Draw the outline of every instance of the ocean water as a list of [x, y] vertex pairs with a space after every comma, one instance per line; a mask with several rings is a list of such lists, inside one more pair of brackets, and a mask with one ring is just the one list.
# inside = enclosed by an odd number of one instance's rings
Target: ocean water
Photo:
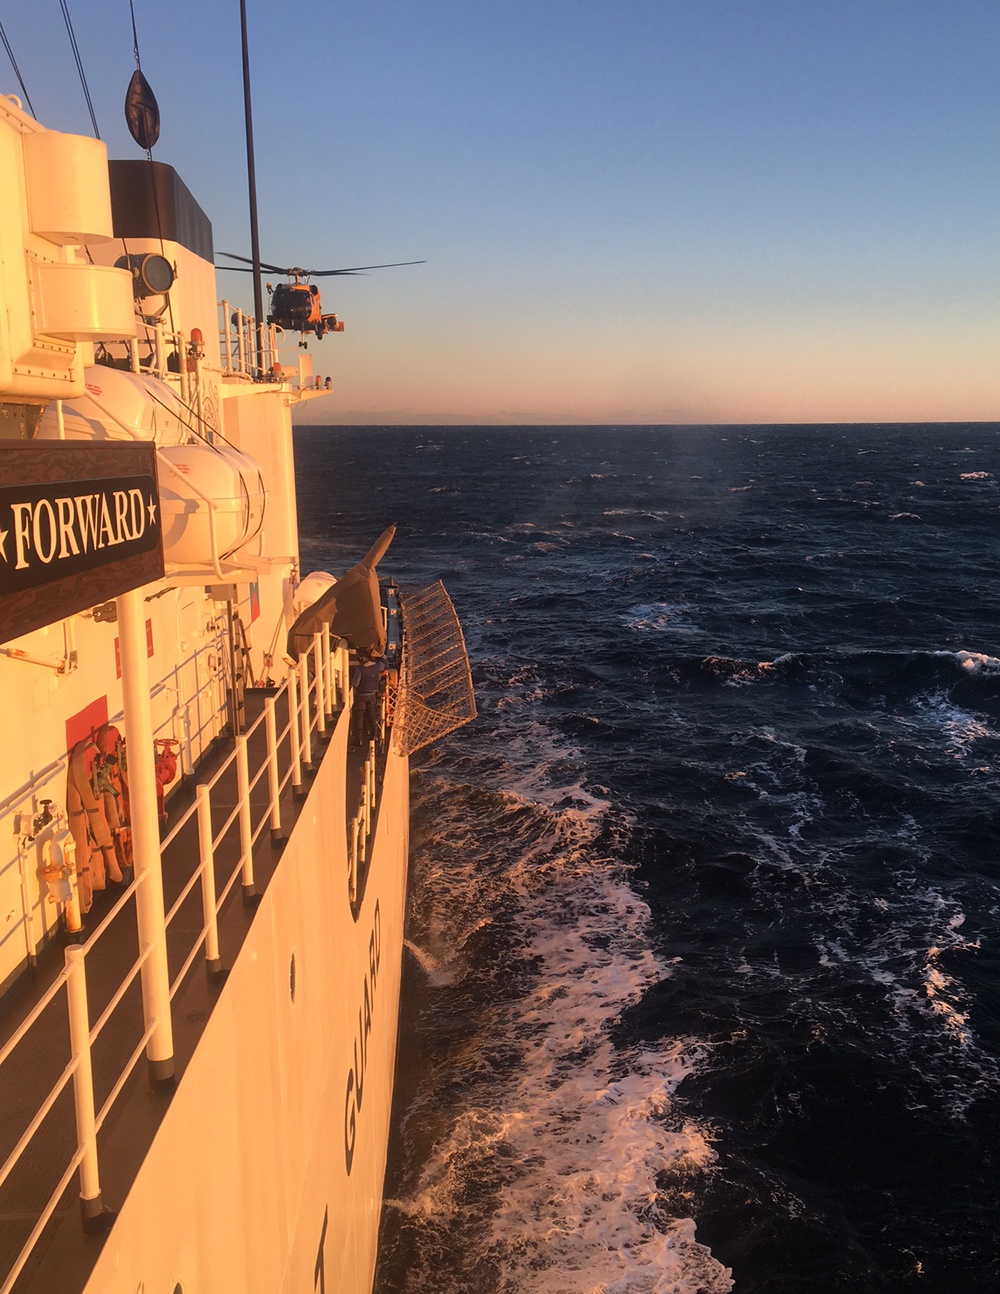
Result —
[[384, 1214], [378, 1293], [675, 1294], [990, 1291], [1000, 1290], [1000, 793], [999, 426], [937, 425], [685, 428], [310, 428], [297, 432], [304, 569], [344, 570], [392, 520], [400, 529], [383, 567], [405, 586], [443, 578], [465, 626], [481, 717], [414, 761], [412, 878], [396, 1127]]

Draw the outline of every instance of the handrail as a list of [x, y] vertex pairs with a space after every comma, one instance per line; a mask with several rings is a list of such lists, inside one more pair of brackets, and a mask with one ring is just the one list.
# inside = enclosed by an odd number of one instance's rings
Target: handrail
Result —
[[[180, 741], [183, 773], [192, 769], [196, 749], [204, 750], [206, 735], [217, 736], [225, 703], [220, 704], [216, 694], [225, 666], [221, 664], [208, 675], [203, 686], [183, 704], [177, 704], [156, 723], [154, 737], [166, 734]], [[47, 916], [45, 888], [32, 892], [28, 877], [35, 872], [30, 834], [12, 832], [13, 850], [0, 864], [0, 876], [16, 868], [21, 874], [20, 892], [21, 911], [18, 919], [10, 923], [0, 938], [0, 946], [21, 933], [29, 965], [36, 964], [39, 943], [51, 932], [51, 922]], [[0, 804], [0, 822], [15, 819], [19, 813], [30, 819], [36, 815], [40, 801], [47, 795], [59, 802], [63, 802], [69, 757], [69, 752], [41, 768]], [[176, 674], [176, 667], [152, 687], [151, 698], [181, 697], [179, 689], [172, 680]], [[112, 912], [106, 914], [105, 921], [112, 919], [135, 892], [134, 884], [120, 895]], [[181, 665], [193, 662], [215, 649], [210, 642], [198, 647]], [[124, 713], [120, 710], [107, 720], [113, 724], [121, 724]], [[90, 937], [96, 943], [104, 926], [103, 922]], [[192, 724], [191, 705], [198, 711]]]
[[[266, 826], [273, 822], [275, 802], [294, 779], [295, 760], [315, 730], [317, 737], [335, 685], [333, 670], [324, 667], [330, 658], [328, 651], [315, 657], [318, 668], [310, 679], [306, 670], [294, 668], [245, 733], [246, 739], [258, 734], [263, 724], [266, 739], [263, 757], [254, 760], [254, 771], [245, 781], [246, 806], [237, 805], [211, 843], [207, 858], [202, 858], [163, 921], [168, 931], [210, 862], [214, 871], [214, 849], [240, 819], [245, 831], [250, 798], [266, 776], [269, 796], [255, 825], [251, 814], [246, 846], [251, 855]], [[96, 1022], [82, 1033], [76, 1024], [70, 1031], [78, 1038], [64, 1067], [0, 1169], [0, 1184], [7, 1180], [70, 1081], [74, 1080], [76, 1102], [89, 1096], [89, 1108], [77, 1109], [78, 1147], [2, 1287], [0, 1294], [9, 1292], [74, 1173], [80, 1169], [82, 1182], [89, 1179], [95, 1193], [81, 1192], [85, 1203], [99, 1203], [97, 1135], [144, 1053], [157, 1021], [146, 1022], [141, 1038], [119, 1072], [100, 1110], [95, 1112], [89, 1076], [89, 1052], [107, 1030], [151, 951], [144, 947], [124, 974]], [[1, 1067], [63, 992], [72, 1011], [70, 976], [85, 976], [87, 958], [142, 884], [149, 883], [150, 872], [143, 868], [129, 884], [85, 942], [67, 951], [67, 962], [0, 1050]], [[208, 941], [216, 920], [244, 867], [243, 847], [235, 867], [196, 935], [186, 932], [179, 937], [192, 942], [169, 990], [172, 1001], [204, 947], [210, 978], [218, 953]], [[238, 757], [235, 745], [164, 839], [164, 847], [174, 841], [204, 802], [210, 819], [210, 793]], [[274, 722], [274, 702], [284, 695], [289, 703], [289, 718], [279, 733]], [[342, 677], [346, 664], [346, 647], [338, 645], [336, 665]], [[75, 981], [77, 1003], [86, 1003], [85, 980]], [[366, 768], [364, 804], [370, 804], [372, 775]], [[287, 741], [277, 775], [272, 766]], [[346, 719], [346, 696], [339, 715]], [[65, 761], [56, 761], [53, 772]]]
[[[23, 805], [58, 776], [65, 776], [69, 756], [66, 754], [44, 766], [33, 777], [0, 803], [0, 819], [14, 812], [18, 806]], [[164, 693], [178, 691], [175, 687], [162, 679], [151, 689], [151, 699], [155, 699]], [[220, 666], [216, 675], [210, 676], [201, 692], [206, 693], [217, 681], [217, 676], [221, 676], [223, 670]], [[169, 727], [173, 731], [171, 723], [172, 715], [160, 722], [154, 730], [157, 735]], [[119, 710], [107, 720], [109, 724], [119, 724], [123, 719], [123, 712]], [[196, 735], [202, 735], [203, 726]], [[185, 660], [182, 665], [189, 663]]]

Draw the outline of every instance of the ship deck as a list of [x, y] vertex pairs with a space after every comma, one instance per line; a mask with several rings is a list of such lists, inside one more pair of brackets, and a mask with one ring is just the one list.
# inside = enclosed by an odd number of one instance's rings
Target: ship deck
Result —
[[[37, 1133], [29, 1151], [0, 1190], [0, 1278], [9, 1271], [76, 1148], [71, 1084], [63, 1091]], [[70, 1052], [65, 997], [58, 993], [23, 1043], [16, 1048], [0, 1071], [0, 1158], [6, 1159], [49, 1087], [56, 1082]], [[168, 1106], [172, 1092], [152, 1089], [141, 1060], [125, 1083], [99, 1134], [101, 1190], [105, 1207], [113, 1211], [123, 1201]], [[75, 1172], [13, 1290], [18, 1294], [82, 1289], [99, 1254], [104, 1232], [99, 1228], [86, 1234], [81, 1223], [78, 1177]], [[138, 942], [134, 895], [124, 904], [86, 959], [91, 1025], [121, 986], [122, 974], [137, 958]], [[216, 1003], [223, 976], [209, 977], [203, 955], [195, 959], [173, 997], [174, 1078], [180, 1080]], [[107, 1099], [142, 1033], [143, 1011], [138, 979], [126, 991], [113, 1021], [93, 1049], [94, 1088], [98, 1108]], [[36, 968], [26, 972], [0, 1002], [0, 1046], [12, 1034], [63, 972], [64, 940], [56, 937], [40, 952]], [[194, 814], [163, 854], [164, 899], [168, 912], [199, 865], [198, 821]], [[223, 970], [233, 962], [251, 926], [257, 905], [235, 884], [218, 912], [219, 949]], [[169, 931], [168, 953], [172, 983], [203, 928], [201, 894], [197, 884], [181, 905]], [[231, 755], [233, 740], [222, 738], [191, 779], [167, 801], [170, 821], [177, 821], [195, 800], [196, 784], [210, 779]], [[283, 844], [264, 830], [254, 848], [254, 881], [258, 895], [264, 891], [280, 860]], [[212, 790], [212, 830], [217, 830], [238, 804], [235, 762], [231, 761]], [[240, 863], [240, 834], [230, 831], [215, 848], [215, 870], [219, 891]], [[286, 838], [307, 800], [309, 769], [303, 769], [303, 789], [297, 797], [288, 783], [280, 796], [282, 833]], [[364, 753], [348, 751], [347, 815], [362, 795]], [[84, 940], [118, 901], [122, 889], [111, 887], [98, 895], [85, 923]], [[251, 810], [255, 823], [268, 813], [267, 781], [263, 778], [251, 792]], [[262, 723], [248, 741], [251, 768], [264, 760]], [[247, 692], [247, 726], [261, 711], [266, 692]], [[281, 732], [288, 719], [285, 693], [277, 701], [278, 728]], [[313, 743], [314, 767], [323, 757], [326, 747]], [[335, 712], [330, 736], [341, 712]]]

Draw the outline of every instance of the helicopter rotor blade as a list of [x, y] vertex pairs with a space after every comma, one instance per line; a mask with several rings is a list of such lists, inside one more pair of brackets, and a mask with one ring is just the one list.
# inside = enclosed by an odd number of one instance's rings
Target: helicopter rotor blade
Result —
[[[315, 271], [311, 271], [298, 266], [284, 267], [261, 261], [259, 267], [272, 273], [305, 278], [358, 274], [375, 269], [406, 266], [426, 263], [425, 259], [412, 261], [389, 263]], [[241, 261], [247, 266], [253, 266], [252, 259], [232, 253], [220, 252], [219, 254], [230, 259]], [[216, 269], [244, 272], [253, 272], [241, 266], [220, 266]]]
[[[288, 274], [292, 272], [291, 270], [261, 261], [260, 267], [273, 273]], [[249, 258], [229, 253], [219, 252], [219, 254], [231, 259], [242, 261], [247, 265], [253, 267], [253, 261]], [[243, 267], [234, 267], [218, 266], [215, 268], [224, 269], [238, 269]]]
[[388, 263], [358, 267], [353, 267], [310, 272], [311, 277], [342, 275], [362, 273], [369, 270], [412, 265], [426, 263], [425, 259], [416, 261]]

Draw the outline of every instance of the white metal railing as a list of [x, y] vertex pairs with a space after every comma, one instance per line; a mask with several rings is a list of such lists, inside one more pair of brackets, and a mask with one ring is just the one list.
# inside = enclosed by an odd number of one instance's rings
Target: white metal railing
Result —
[[281, 330], [275, 324], [264, 324], [261, 329], [262, 363], [258, 367], [257, 356], [258, 346], [257, 323], [254, 317], [243, 312], [239, 307], [233, 308], [227, 300], [219, 303], [222, 319], [220, 340], [224, 373], [228, 376], [241, 376], [254, 379], [280, 372], [279, 343]]
[[[174, 940], [173, 949], [182, 937], [191, 944], [168, 990], [172, 1003], [202, 950], [210, 978], [220, 978], [218, 915], [239, 879], [246, 898], [254, 896], [253, 852], [263, 832], [269, 827], [273, 840], [281, 837], [281, 794], [299, 778], [303, 763], [310, 764], [313, 731], [319, 737], [339, 706], [345, 722], [350, 701], [346, 647], [331, 649], [328, 632], [314, 638], [314, 647], [288, 675], [287, 683], [265, 701], [262, 712], [208, 781], [197, 785], [195, 800], [164, 837], [162, 848], [167, 850], [194, 819], [198, 841], [198, 862], [164, 919], [164, 938], [196, 886], [201, 887], [202, 929]], [[34, 1007], [0, 1048], [0, 1077], [6, 1060], [30, 1037], [45, 1013], [65, 991], [70, 1037], [68, 1060], [0, 1167], [0, 1190], [4, 1187], [66, 1087], [72, 1082], [76, 1148], [9, 1271], [5, 1272], [0, 1294], [9, 1294], [75, 1171], [80, 1172], [80, 1196], [85, 1218], [100, 1212], [99, 1132], [157, 1029], [157, 1019], [146, 1019], [141, 1036], [100, 1108], [96, 1109], [91, 1054], [152, 950], [148, 944], [124, 975], [96, 1023], [89, 1023], [87, 959], [151, 874], [144, 868], [133, 879], [85, 942], [66, 948], [64, 965]], [[212, 831], [212, 792], [234, 764], [238, 788], [237, 803], [218, 830]], [[239, 832], [239, 858], [217, 895], [215, 865], [217, 848], [234, 828]], [[250, 797], [266, 780], [267, 804], [255, 825]], [[249, 764], [249, 741], [262, 731], [264, 752], [252, 773]], [[274, 705], [287, 692], [289, 719], [279, 733]], [[371, 802], [373, 782], [366, 772], [364, 803]], [[308, 657], [320, 665], [309, 676]], [[65, 768], [65, 761], [57, 761], [49, 774]]]
[[[36, 961], [38, 943], [45, 940], [53, 923], [49, 919], [46, 887], [30, 884], [39, 869], [39, 862], [30, 855], [37, 850], [28, 832], [12, 829], [19, 815], [30, 821], [39, 813], [43, 799], [64, 802], [69, 753], [42, 768], [0, 804], [0, 824], [13, 824], [6, 838], [14, 840], [14, 853], [0, 865], [0, 881], [16, 867], [19, 874], [20, 915], [7, 923], [7, 928], [0, 937], [0, 950], [20, 929], [24, 943], [24, 953], [30, 966]], [[173, 674], [189, 665], [197, 666], [199, 657], [215, 653], [219, 664], [210, 670], [204, 687], [199, 688], [194, 698], [196, 711], [193, 722], [190, 701], [177, 703], [154, 727], [154, 737], [177, 741], [182, 773], [190, 774], [198, 756], [224, 727], [226, 711], [225, 658], [224, 646], [220, 640], [202, 647], [173, 670]], [[180, 690], [168, 675], [151, 689], [151, 699], [180, 695]], [[120, 710], [107, 721], [113, 725], [121, 725], [124, 713]], [[4, 965], [15, 964], [5, 956]]]

